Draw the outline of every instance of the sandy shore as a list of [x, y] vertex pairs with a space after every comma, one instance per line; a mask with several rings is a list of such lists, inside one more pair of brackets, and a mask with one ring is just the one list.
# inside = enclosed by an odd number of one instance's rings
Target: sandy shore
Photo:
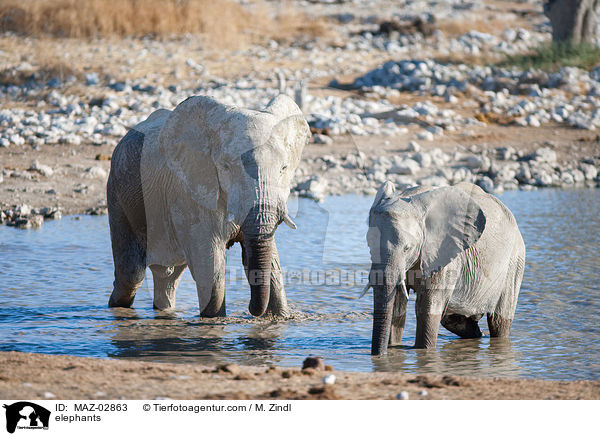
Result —
[[[7, 399], [157, 399], [163, 398], [187, 399], [395, 399], [400, 392], [408, 392], [409, 399], [430, 400], [453, 399], [482, 400], [519, 399], [558, 399], [562, 400], [585, 399], [600, 399], [600, 381], [550, 381], [544, 380], [458, 377], [449, 375], [421, 376], [398, 373], [366, 373], [316, 370], [312, 369], [240, 366], [233, 364], [215, 368], [198, 365], [124, 361], [10, 352], [1, 352], [0, 357], [0, 398]], [[329, 374], [335, 375], [335, 384], [325, 385], [322, 378]]]

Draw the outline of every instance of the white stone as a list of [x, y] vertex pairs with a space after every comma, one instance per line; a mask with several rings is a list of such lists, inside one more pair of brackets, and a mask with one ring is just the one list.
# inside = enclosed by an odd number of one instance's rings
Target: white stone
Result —
[[568, 172], [565, 172], [561, 174], [561, 183], [566, 184], [573, 184], [574, 182], [574, 180], [573, 175]]
[[584, 182], [586, 178], [584, 174], [581, 170], [576, 169], [571, 171], [572, 176], [575, 183], [580, 183]]
[[543, 147], [536, 150], [533, 155], [533, 161], [540, 162], [555, 163], [557, 159], [557, 156], [555, 151], [547, 147]]
[[18, 134], [14, 134], [9, 137], [10, 142], [15, 145], [19, 146], [24, 144], [25, 142], [24, 138]]
[[407, 391], [403, 391], [398, 394], [397, 393], [396, 399], [399, 400], [408, 400], [409, 398], [409, 394]]
[[32, 210], [30, 206], [26, 204], [24, 204], [17, 206], [15, 209], [15, 213], [19, 216], [26, 216], [30, 215]]
[[419, 171], [420, 167], [419, 163], [412, 159], [405, 159], [399, 164], [395, 164], [389, 171], [390, 173], [404, 175], [415, 175]]
[[437, 187], [442, 186], [448, 186], [448, 182], [446, 178], [439, 176], [431, 175], [433, 176], [428, 176], [420, 179], [416, 182], [420, 185], [425, 186]]
[[430, 154], [426, 152], [421, 152], [420, 152], [415, 153], [412, 158], [416, 161], [424, 168], [431, 166], [432, 160], [432, 158]]
[[36, 160], [31, 164], [30, 169], [30, 170], [39, 172], [40, 174], [44, 176], [49, 177], [53, 175], [53, 170], [50, 166], [42, 164], [41, 164]]
[[579, 165], [580, 170], [582, 171], [586, 180], [593, 180], [597, 177], [598, 173], [598, 172], [597, 168], [590, 164], [587, 164], [583, 163]]
[[434, 140], [434, 134], [429, 131], [425, 130], [426, 131], [422, 131], [417, 134], [417, 139], [421, 140], [432, 141]]
[[127, 129], [122, 125], [117, 123], [110, 123], [112, 124], [105, 125], [104, 129], [102, 131], [103, 134], [112, 136], [116, 136], [120, 137], [125, 135], [127, 133]]
[[337, 377], [333, 374], [329, 374], [324, 377], [323, 377], [322, 381], [324, 384], [331, 385], [335, 384], [336, 378]]
[[107, 176], [107, 172], [102, 167], [98, 166], [94, 166], [94, 167], [87, 168], [85, 171], [85, 178], [101, 179], [105, 179]]
[[415, 141], [410, 141], [408, 145], [408, 149], [406, 150], [413, 152], [419, 152], [421, 148], [421, 146]]
[[319, 134], [314, 134], [313, 137], [313, 142], [316, 144], [331, 144], [333, 143], [333, 139], [327, 135]]
[[86, 86], [87, 85], [95, 85], [99, 84], [99, 78], [97, 73], [92, 72], [85, 75]]
[[536, 116], [532, 115], [528, 115], [525, 120], [529, 126], [534, 127], [540, 127], [541, 125], [540, 121], [539, 120]]
[[80, 145], [82, 141], [81, 137], [75, 134], [71, 133], [70, 134], [64, 135], [60, 137], [59, 137], [58, 141], [60, 144], [79, 145]]
[[466, 166], [472, 169], [479, 170], [481, 167], [483, 163], [483, 157], [479, 155], [472, 155], [467, 158], [466, 162]]
[[478, 184], [485, 192], [489, 193], [493, 193], [494, 191], [494, 183], [489, 177], [485, 176], [479, 180]]

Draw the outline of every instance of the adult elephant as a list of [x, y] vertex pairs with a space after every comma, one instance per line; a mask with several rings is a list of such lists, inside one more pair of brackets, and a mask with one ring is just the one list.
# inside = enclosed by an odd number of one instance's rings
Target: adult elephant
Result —
[[224, 105], [210, 98], [199, 96], [190, 97], [172, 111], [158, 110], [128, 132], [114, 150], [107, 188], [108, 209], [115, 271], [114, 287], [109, 300], [109, 307], [130, 307], [144, 278], [146, 266], [151, 267], [154, 283], [154, 307], [160, 310], [174, 308], [176, 287], [187, 265], [196, 283], [201, 316], [225, 316], [225, 279], [226, 249], [236, 242], [242, 243], [242, 258], [251, 290], [249, 312], [258, 317], [266, 312], [284, 316], [289, 314], [273, 232], [282, 221], [295, 228], [287, 213], [286, 204], [293, 176], [311, 132], [299, 108], [288, 96], [279, 95], [262, 111], [246, 110]]
[[404, 327], [409, 287], [416, 292], [416, 306], [417, 326], [415, 348], [435, 348], [440, 321], [446, 329], [464, 338], [481, 337], [478, 320], [486, 313], [491, 337], [505, 337], [509, 335], [524, 270], [525, 247], [514, 216], [496, 197], [469, 183], [435, 189], [415, 187], [396, 195], [394, 185], [386, 181], [379, 190], [370, 211], [367, 239], [370, 249], [372, 264], [367, 288], [374, 287], [374, 316], [371, 353], [375, 355], [386, 354], [388, 344], [400, 344]]

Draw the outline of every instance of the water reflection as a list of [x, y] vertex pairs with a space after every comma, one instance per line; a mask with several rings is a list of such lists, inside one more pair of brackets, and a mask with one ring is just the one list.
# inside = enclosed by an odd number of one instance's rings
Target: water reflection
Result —
[[227, 283], [227, 319], [199, 319], [195, 284], [186, 271], [177, 293], [177, 311], [157, 312], [152, 309], [152, 283], [148, 278], [137, 294], [134, 309], [107, 308], [113, 269], [106, 217], [82, 217], [80, 221], [65, 220], [45, 223], [43, 229], [21, 231], [0, 225], [0, 350], [70, 354], [86, 356], [207, 364], [227, 363], [299, 366], [307, 355], [321, 355], [338, 370], [401, 371], [412, 373], [446, 373], [483, 376], [540, 377], [558, 379], [595, 379], [600, 377], [600, 267], [596, 252], [600, 242], [600, 190], [555, 191], [542, 190], [529, 192], [506, 192], [501, 199], [514, 212], [527, 245], [527, 265], [510, 341], [488, 338], [462, 340], [441, 328], [436, 351], [411, 349], [415, 332], [414, 299], [410, 302], [403, 346], [390, 348], [388, 356], [370, 357], [372, 295], [356, 299], [362, 288], [360, 272], [368, 269], [370, 259], [365, 239], [367, 214], [373, 198], [354, 196], [329, 198], [320, 204], [301, 199], [289, 205], [299, 229], [294, 232], [282, 226], [276, 234], [282, 266], [295, 271], [349, 271], [357, 274], [335, 283], [297, 280], [286, 287], [294, 317], [281, 323], [250, 317], [247, 311], [249, 293], [241, 266], [239, 245], [228, 251], [228, 269], [238, 268]]

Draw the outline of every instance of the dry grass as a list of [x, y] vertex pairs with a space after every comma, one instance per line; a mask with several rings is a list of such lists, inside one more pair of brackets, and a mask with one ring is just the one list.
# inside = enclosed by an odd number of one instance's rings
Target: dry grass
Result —
[[319, 36], [327, 32], [323, 21], [313, 21], [290, 10], [275, 15], [268, 13], [266, 6], [260, 3], [249, 9], [229, 0], [25, 0], [4, 0], [0, 6], [0, 31], [11, 31], [23, 35], [81, 38], [85, 37], [130, 36], [137, 37], [182, 35], [188, 33], [206, 35], [211, 42], [223, 46], [238, 46], [257, 37], [270, 37], [278, 39], [300, 35]]
[[492, 16], [488, 16], [488, 18], [486, 19], [454, 20], [442, 20], [436, 23], [435, 27], [443, 32], [448, 37], [458, 37], [470, 31], [475, 31], [492, 34], [498, 34], [506, 28], [507, 24], [512, 25], [504, 20], [496, 18]]

